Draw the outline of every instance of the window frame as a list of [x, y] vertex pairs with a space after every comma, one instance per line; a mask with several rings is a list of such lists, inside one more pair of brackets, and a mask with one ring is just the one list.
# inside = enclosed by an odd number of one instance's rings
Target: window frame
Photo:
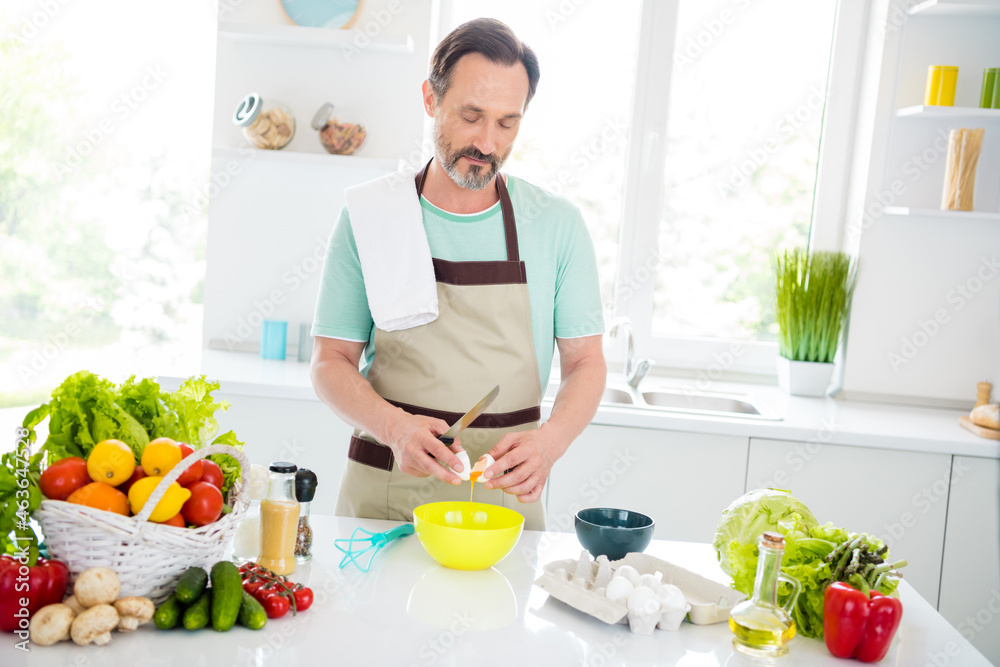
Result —
[[[637, 356], [653, 358], [659, 369], [682, 369], [686, 371], [709, 371], [713, 380], [726, 374], [776, 376], [777, 343], [652, 335], [652, 315], [663, 183], [665, 179], [666, 150], [665, 131], [667, 127], [672, 70], [680, 0], [643, 0], [634, 96], [628, 145], [618, 264], [614, 298], [614, 318], [628, 317], [631, 321]], [[861, 72], [872, 0], [837, 1], [827, 93], [822, 125], [809, 243], [813, 250], [841, 250], [845, 233], [848, 189], [856, 118], [861, 89]], [[608, 350], [609, 362], [621, 364], [624, 360], [624, 345], [612, 345]]]

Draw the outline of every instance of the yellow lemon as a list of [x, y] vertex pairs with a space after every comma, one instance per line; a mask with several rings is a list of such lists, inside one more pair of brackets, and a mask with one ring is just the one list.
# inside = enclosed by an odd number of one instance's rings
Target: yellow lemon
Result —
[[132, 475], [135, 468], [135, 458], [131, 449], [123, 442], [113, 439], [107, 439], [95, 445], [88, 457], [86, 463], [88, 474], [93, 481], [107, 484], [111, 486], [116, 486], [128, 480]]
[[157, 438], [146, 445], [141, 458], [141, 465], [148, 476], [164, 476], [178, 463], [182, 460], [183, 456], [179, 445], [170, 438]]
[[[191, 495], [191, 491], [174, 482], [169, 486], [149, 517], [150, 522], [164, 522], [176, 515]], [[136, 481], [129, 490], [128, 497], [130, 506], [133, 514], [138, 515], [142, 510], [144, 506], [161, 480], [163, 476], [150, 476]]]

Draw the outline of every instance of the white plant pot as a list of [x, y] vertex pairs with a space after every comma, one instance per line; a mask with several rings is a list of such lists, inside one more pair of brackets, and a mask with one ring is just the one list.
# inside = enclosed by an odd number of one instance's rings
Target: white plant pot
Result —
[[779, 355], [777, 359], [777, 371], [779, 388], [788, 394], [803, 396], [825, 396], [832, 377], [835, 365], [834, 363], [828, 363], [797, 361], [791, 361]]

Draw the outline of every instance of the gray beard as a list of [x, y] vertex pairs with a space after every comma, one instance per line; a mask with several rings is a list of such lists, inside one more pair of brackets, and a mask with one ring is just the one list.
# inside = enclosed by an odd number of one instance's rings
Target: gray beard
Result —
[[434, 140], [435, 154], [439, 162], [453, 182], [460, 187], [472, 191], [479, 191], [486, 187], [497, 173], [502, 163], [490, 168], [475, 166], [471, 167], [468, 174], [463, 174], [458, 167], [458, 162], [462, 155], [454, 155], [450, 153], [437, 123], [435, 123], [434, 132]]

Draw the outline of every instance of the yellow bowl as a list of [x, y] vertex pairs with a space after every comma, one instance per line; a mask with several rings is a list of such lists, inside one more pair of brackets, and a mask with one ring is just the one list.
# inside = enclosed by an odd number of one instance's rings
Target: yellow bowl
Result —
[[495, 505], [457, 501], [424, 504], [414, 509], [414, 526], [416, 535], [428, 554], [445, 567], [460, 570], [482, 570], [491, 567], [509, 554], [517, 542], [523, 528], [524, 517], [516, 511]]

